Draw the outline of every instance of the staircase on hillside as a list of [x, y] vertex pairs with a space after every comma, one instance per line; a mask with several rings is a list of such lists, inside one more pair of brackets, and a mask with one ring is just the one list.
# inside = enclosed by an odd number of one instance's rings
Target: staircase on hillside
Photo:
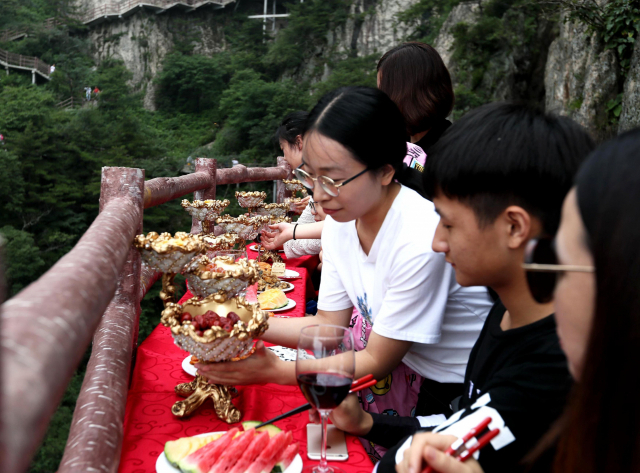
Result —
[[36, 84], [36, 74], [47, 80], [50, 80], [50, 76], [51, 66], [45, 63], [37, 57], [31, 57], [13, 53], [2, 49], [0, 49], [0, 67], [4, 67], [8, 76], [9, 70], [12, 69], [31, 71], [32, 75], [32, 83]]

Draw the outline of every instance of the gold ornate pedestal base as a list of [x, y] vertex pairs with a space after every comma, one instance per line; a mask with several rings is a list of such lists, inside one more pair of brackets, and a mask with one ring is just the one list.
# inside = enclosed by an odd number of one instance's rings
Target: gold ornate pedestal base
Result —
[[176, 303], [175, 298], [176, 286], [174, 285], [175, 273], [164, 273], [162, 277], [162, 290], [159, 296], [162, 301], [165, 308], [166, 308], [168, 303]]
[[209, 384], [204, 377], [197, 375], [193, 382], [180, 384], [175, 387], [175, 393], [183, 397], [188, 397], [185, 400], [176, 402], [172, 407], [172, 413], [178, 417], [185, 417], [190, 415], [202, 405], [209, 397], [213, 401], [216, 414], [220, 419], [228, 423], [236, 423], [240, 421], [242, 414], [231, 402], [233, 388], [228, 386]]

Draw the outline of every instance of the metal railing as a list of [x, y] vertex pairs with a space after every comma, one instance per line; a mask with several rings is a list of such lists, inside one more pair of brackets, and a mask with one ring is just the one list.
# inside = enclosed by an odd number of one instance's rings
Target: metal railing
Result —
[[[28, 35], [33, 29], [29, 26], [19, 27], [20, 28], [5, 29], [0, 31], [0, 42], [12, 41]], [[55, 18], [50, 18], [45, 20], [42, 26], [45, 29], [51, 29], [63, 23], [62, 21]]]
[[32, 71], [36, 71], [46, 78], [49, 78], [50, 74], [50, 66], [38, 58], [36, 57], [25, 56], [0, 49], [0, 62], [6, 67], [14, 68]]
[[[116, 472], [119, 464], [123, 434], [123, 422], [133, 355], [136, 345], [141, 300], [159, 275], [141, 265], [139, 253], [132, 245], [133, 236], [141, 232], [144, 208], [153, 207], [193, 192], [196, 199], [215, 199], [216, 185], [255, 181], [281, 180], [290, 177], [291, 169], [281, 157], [277, 166], [269, 168], [247, 168], [242, 165], [218, 170], [216, 160], [197, 158], [195, 172], [185, 176], [144, 180], [144, 170], [129, 168], [102, 168], [100, 213], [75, 247], [40, 278], [1, 306], [2, 322], [0, 358], [2, 369], [0, 459], [4, 454], [3, 471], [20, 473], [26, 470], [46, 431], [47, 426], [72, 376], [89, 344], [93, 341], [92, 352], [76, 407], [63, 459], [57, 472]], [[284, 184], [278, 181], [276, 201], [282, 202], [285, 197]], [[192, 232], [199, 231], [199, 222], [193, 220]]]

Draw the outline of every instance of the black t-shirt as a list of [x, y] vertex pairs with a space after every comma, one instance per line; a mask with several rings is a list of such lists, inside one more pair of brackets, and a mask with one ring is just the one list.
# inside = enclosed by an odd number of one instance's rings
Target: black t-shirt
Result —
[[[487, 405], [497, 410], [515, 437], [515, 441], [497, 451], [490, 446], [485, 447], [480, 454], [480, 463], [486, 472], [525, 471], [520, 463], [524, 456], [533, 448], [555, 420], [560, 416], [572, 383], [565, 356], [560, 347], [553, 314], [529, 325], [505, 331], [499, 326], [507, 309], [498, 300], [489, 314], [482, 331], [471, 353], [465, 376], [464, 393], [459, 402], [459, 409], [469, 409], [482, 394], [489, 393], [491, 400]], [[398, 448], [392, 448], [385, 456], [378, 469], [380, 473], [395, 471], [395, 453]]]

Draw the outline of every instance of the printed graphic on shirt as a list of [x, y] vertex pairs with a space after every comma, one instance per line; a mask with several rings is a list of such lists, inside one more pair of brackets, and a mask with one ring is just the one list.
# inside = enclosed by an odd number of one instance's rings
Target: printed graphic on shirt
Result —
[[392, 374], [389, 375], [370, 388], [373, 393], [380, 396], [387, 394], [391, 389], [392, 384], [393, 380]]
[[371, 318], [372, 312], [369, 307], [367, 294], [365, 292], [364, 297], [357, 297], [358, 309], [360, 313], [366, 320], [369, 325], [373, 325], [372, 316]]
[[424, 167], [417, 159], [413, 158], [409, 167], [417, 170], [421, 172], [425, 171], [424, 170]]

